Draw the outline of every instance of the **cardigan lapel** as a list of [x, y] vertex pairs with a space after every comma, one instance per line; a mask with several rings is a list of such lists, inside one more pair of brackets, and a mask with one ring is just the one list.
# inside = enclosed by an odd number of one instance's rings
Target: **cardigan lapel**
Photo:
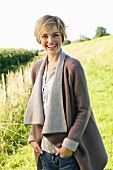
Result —
[[42, 79], [45, 67], [47, 56], [44, 61], [43, 61], [41, 66], [37, 77], [34, 85], [32, 91], [28, 104], [26, 110], [24, 117], [24, 124], [38, 124], [43, 125], [44, 123], [43, 105], [42, 104], [42, 92], [41, 94], [42, 88]]

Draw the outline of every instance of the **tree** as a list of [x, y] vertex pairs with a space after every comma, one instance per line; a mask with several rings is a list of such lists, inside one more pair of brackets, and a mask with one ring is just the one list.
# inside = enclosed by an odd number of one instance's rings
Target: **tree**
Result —
[[66, 45], [71, 44], [71, 41], [69, 40], [65, 40], [63, 43], [63, 45]]
[[96, 38], [106, 36], [111, 34], [107, 33], [107, 32], [106, 28], [105, 28], [101, 26], [102, 27], [97, 27], [96, 31], [96, 35], [93, 37]]

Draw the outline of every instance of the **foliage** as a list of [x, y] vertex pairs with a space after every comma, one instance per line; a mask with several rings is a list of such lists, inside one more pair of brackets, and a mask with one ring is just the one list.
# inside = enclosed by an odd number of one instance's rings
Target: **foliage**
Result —
[[[64, 51], [70, 55], [80, 60], [84, 68], [88, 82], [89, 92], [91, 100], [91, 104], [94, 115], [106, 149], [108, 154], [109, 160], [107, 165], [104, 170], [113, 170], [113, 152], [112, 148], [113, 134], [113, 118], [111, 113], [113, 112], [112, 106], [113, 86], [112, 78], [113, 76], [113, 57], [112, 59], [113, 53], [113, 36], [108, 36], [83, 42], [78, 43], [74, 43], [63, 47]], [[32, 63], [29, 69], [28, 65], [24, 71], [24, 86], [22, 85], [23, 83], [21, 75], [21, 71], [16, 73], [11, 73], [10, 77], [12, 84], [9, 84], [9, 89], [14, 92], [7, 96], [13, 96], [9, 100], [7, 104], [8, 106], [6, 110], [5, 109], [6, 106], [5, 103], [3, 105], [3, 95], [0, 99], [0, 122], [5, 124], [1, 124], [3, 131], [4, 126], [4, 132], [1, 137], [2, 141], [0, 143], [2, 144], [1, 147], [6, 146], [5, 150], [2, 150], [1, 159], [1, 169], [7, 169], [11, 170], [15, 169], [18, 170], [22, 169], [33, 170], [35, 169], [34, 155], [32, 149], [29, 145], [25, 146], [22, 145], [27, 144], [27, 139], [29, 128], [24, 127], [22, 122], [24, 110], [29, 97], [31, 91], [30, 78], [30, 74]], [[13, 148], [13, 154], [9, 156], [6, 154], [6, 150], [10, 147]], [[10, 126], [6, 126], [8, 122], [13, 123], [12, 128]], [[15, 151], [15, 144], [13, 147], [13, 141], [16, 141], [17, 147]], [[5, 132], [9, 129], [7, 135], [4, 141]], [[46, 54], [41, 52], [40, 59]], [[0, 94], [2, 91], [2, 87], [0, 87]], [[10, 141], [11, 137], [14, 140]], [[10, 128], [13, 132], [11, 134]], [[18, 123], [18, 125], [15, 124]]]
[[38, 55], [38, 51], [36, 50], [30, 50], [22, 49], [6, 48], [1, 48], [0, 51], [0, 74], [3, 73], [8, 73], [8, 70], [11, 70], [15, 71], [17, 69], [20, 64], [24, 64], [26, 63], [33, 58]]
[[63, 44], [63, 45], [67, 45], [71, 44], [71, 41], [69, 40], [65, 40]]
[[110, 35], [111, 34], [107, 33], [107, 32], [106, 28], [105, 28], [101, 26], [102, 27], [97, 27], [95, 36], [93, 37], [96, 38]]

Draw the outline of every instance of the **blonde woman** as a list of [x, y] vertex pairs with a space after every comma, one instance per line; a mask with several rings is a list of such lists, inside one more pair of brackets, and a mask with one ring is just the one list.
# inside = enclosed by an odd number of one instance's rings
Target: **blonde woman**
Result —
[[33, 89], [28, 104], [24, 118], [24, 123], [32, 125], [32, 128], [29, 137], [29, 142], [34, 149], [36, 161], [37, 169], [38, 170], [103, 170], [107, 162], [107, 155], [99, 132], [91, 109], [86, 79], [83, 67], [79, 61], [65, 53], [62, 49], [62, 45], [67, 36], [66, 33], [66, 28], [65, 24], [63, 20], [57, 16], [45, 15], [39, 19], [36, 23], [34, 34], [38, 43], [42, 45], [43, 49], [47, 52], [45, 58], [35, 63], [32, 70], [32, 77]]

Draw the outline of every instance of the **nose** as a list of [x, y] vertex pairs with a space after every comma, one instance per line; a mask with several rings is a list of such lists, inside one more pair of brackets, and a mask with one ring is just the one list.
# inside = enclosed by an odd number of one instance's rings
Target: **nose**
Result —
[[53, 37], [51, 35], [50, 37], [49, 35], [48, 40], [49, 43], [53, 41]]

